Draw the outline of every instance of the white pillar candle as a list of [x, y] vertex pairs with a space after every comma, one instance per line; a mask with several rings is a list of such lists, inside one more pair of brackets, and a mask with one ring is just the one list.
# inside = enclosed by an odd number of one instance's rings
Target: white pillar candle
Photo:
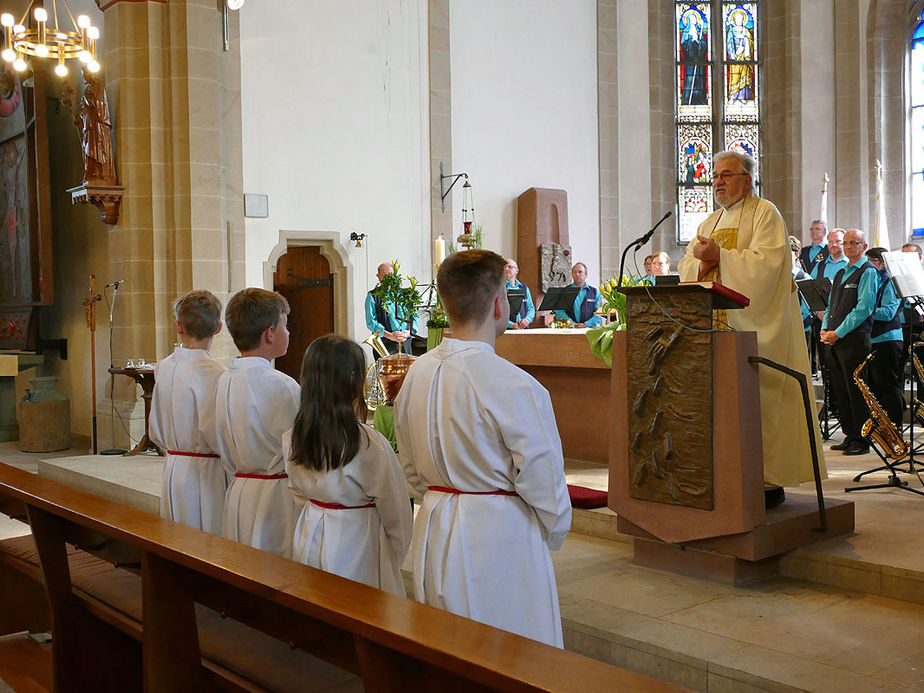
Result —
[[434, 264], [439, 266], [446, 256], [446, 245], [442, 235], [434, 240]]

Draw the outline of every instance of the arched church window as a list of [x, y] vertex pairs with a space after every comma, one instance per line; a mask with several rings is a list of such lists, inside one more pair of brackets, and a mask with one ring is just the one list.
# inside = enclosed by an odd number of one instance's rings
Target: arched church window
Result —
[[912, 235], [916, 238], [924, 237], [924, 21], [919, 21], [911, 34], [909, 45], [909, 58], [908, 102], [910, 106], [909, 155], [911, 218]]
[[674, 31], [676, 68], [675, 107], [678, 219], [678, 243], [684, 244], [694, 237], [698, 226], [713, 209], [711, 181], [711, 158], [715, 152], [727, 149], [742, 151], [758, 161], [756, 182], [759, 188], [760, 100], [760, 77], [758, 48], [759, 2], [712, 0], [708, 2], [675, 2]]

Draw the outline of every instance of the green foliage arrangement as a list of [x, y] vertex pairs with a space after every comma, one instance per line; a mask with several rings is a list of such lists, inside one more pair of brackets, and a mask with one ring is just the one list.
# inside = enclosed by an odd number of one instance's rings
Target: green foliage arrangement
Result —
[[[617, 290], [619, 277], [615, 275], [607, 281], [601, 283], [600, 290], [602, 298], [602, 308], [607, 313], [611, 310], [615, 310], [617, 314], [617, 318], [614, 322], [618, 325], [624, 326], [626, 322], [626, 296]], [[637, 286], [643, 283], [641, 278], [631, 275], [623, 275], [622, 282], [622, 286]]]
[[404, 278], [399, 272], [400, 264], [396, 258], [391, 264], [394, 272], [383, 276], [378, 286], [372, 293], [381, 298], [383, 307], [390, 315], [410, 328], [421, 300], [417, 287], [418, 281], [415, 277], [406, 277], [410, 286], [404, 286]]

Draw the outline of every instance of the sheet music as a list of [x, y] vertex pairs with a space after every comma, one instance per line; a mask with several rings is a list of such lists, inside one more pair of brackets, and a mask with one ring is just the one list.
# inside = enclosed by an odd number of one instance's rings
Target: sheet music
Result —
[[900, 297], [905, 298], [917, 296], [924, 296], [924, 269], [917, 253], [895, 252], [885, 252], [883, 256], [887, 272], [892, 278]]

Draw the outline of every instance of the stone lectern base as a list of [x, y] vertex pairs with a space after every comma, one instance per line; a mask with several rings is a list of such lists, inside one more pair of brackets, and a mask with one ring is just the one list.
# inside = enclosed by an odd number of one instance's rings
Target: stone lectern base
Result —
[[817, 499], [813, 496], [788, 493], [784, 505], [766, 511], [766, 522], [748, 532], [676, 544], [663, 542], [623, 517], [618, 517], [618, 531], [634, 537], [635, 561], [641, 565], [684, 575], [738, 586], [776, 575], [782, 555], [798, 548], [849, 533], [854, 530], [854, 503], [850, 501], [826, 499], [828, 532], [813, 531], [819, 524]]

